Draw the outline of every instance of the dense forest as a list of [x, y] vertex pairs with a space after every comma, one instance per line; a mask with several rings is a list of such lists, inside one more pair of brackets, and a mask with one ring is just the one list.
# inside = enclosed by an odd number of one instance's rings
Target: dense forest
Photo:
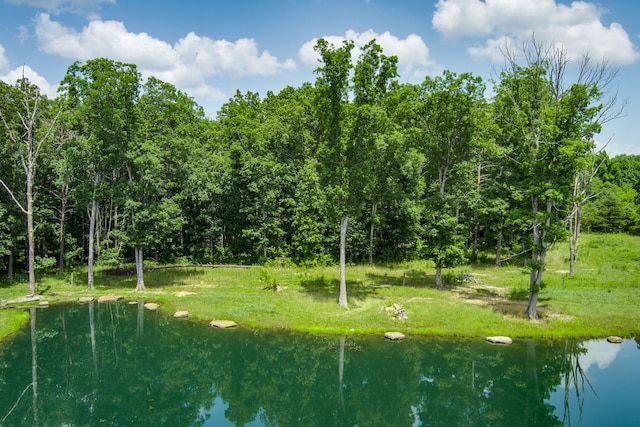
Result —
[[596, 149], [594, 139], [603, 124], [619, 115], [623, 106], [615, 97], [614, 69], [586, 57], [576, 65], [560, 50], [531, 41], [518, 50], [504, 49], [504, 66], [490, 83], [473, 74], [445, 71], [437, 77], [426, 76], [421, 84], [400, 83], [394, 56], [386, 56], [374, 40], [362, 48], [355, 60], [351, 41], [336, 47], [321, 39], [315, 48], [320, 58], [315, 81], [266, 95], [238, 92], [221, 107], [216, 118], [209, 118], [189, 95], [152, 76], [144, 82], [135, 65], [102, 58], [70, 64], [55, 99], [48, 99], [25, 78], [11, 85], [0, 82], [0, 181], [0, 266], [9, 278], [17, 272], [52, 271], [87, 266], [89, 287], [94, 286], [93, 265], [136, 264], [139, 289], [144, 289], [143, 263], [272, 263], [312, 265], [340, 262], [342, 283], [347, 263], [388, 262], [419, 258], [433, 260], [437, 273], [437, 286], [442, 286], [442, 271], [469, 261], [524, 262], [531, 270], [532, 308], [528, 315], [535, 317], [535, 299], [541, 286], [546, 251], [556, 240], [570, 240], [572, 269], [578, 253], [580, 229], [595, 232], [640, 232], [640, 156], [620, 155], [612, 158]]

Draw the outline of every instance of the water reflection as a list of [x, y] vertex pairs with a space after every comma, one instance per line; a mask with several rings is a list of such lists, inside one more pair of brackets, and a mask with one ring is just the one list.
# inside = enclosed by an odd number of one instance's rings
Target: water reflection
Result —
[[399, 343], [388, 342], [379, 337], [331, 337], [243, 330], [225, 331], [187, 321], [180, 321], [135, 305], [89, 303], [66, 308], [32, 309], [30, 326], [0, 346], [0, 425], [39, 425], [302, 426], [418, 426], [422, 425], [509, 426], [602, 425], [603, 413], [617, 411], [615, 425], [637, 425], [633, 410], [638, 407], [640, 387], [634, 377], [640, 366], [640, 355], [633, 340], [617, 346], [599, 341], [519, 341], [508, 347], [490, 345], [478, 339], [411, 338]]

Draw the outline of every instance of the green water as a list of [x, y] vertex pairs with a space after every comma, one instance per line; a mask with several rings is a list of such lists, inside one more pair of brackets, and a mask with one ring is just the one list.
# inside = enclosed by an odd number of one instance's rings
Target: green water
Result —
[[618, 345], [601, 342], [518, 340], [511, 346], [491, 345], [480, 339], [446, 339], [410, 337], [404, 342], [389, 342], [380, 337], [336, 337], [247, 330], [217, 330], [205, 324], [171, 318], [138, 305], [92, 304], [31, 310], [31, 322], [26, 328], [0, 345], [0, 425], [7, 426], [336, 426], [603, 426], [640, 426], [640, 352], [632, 339]]

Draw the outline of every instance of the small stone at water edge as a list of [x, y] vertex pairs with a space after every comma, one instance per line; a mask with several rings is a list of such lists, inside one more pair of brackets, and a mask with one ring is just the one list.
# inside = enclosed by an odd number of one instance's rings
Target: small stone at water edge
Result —
[[78, 301], [81, 303], [87, 303], [92, 301], [95, 299], [92, 297], [80, 297]]
[[612, 343], [619, 344], [623, 342], [623, 338], [622, 338], [618, 336], [611, 336], [607, 337], [607, 342]]
[[184, 318], [189, 317], [189, 315], [188, 311], [178, 311], [174, 313], [173, 317], [178, 318]]
[[394, 341], [404, 340], [406, 338], [404, 334], [400, 332], [386, 332], [385, 334], [385, 338]]
[[238, 326], [236, 322], [229, 320], [212, 320], [210, 323], [211, 326], [224, 329], [229, 328], [237, 327]]
[[98, 302], [100, 303], [109, 302], [116, 302], [123, 298], [122, 296], [107, 295], [103, 295], [98, 298]]
[[156, 310], [159, 308], [159, 304], [155, 303], [145, 303], [143, 307], [149, 310]]
[[508, 345], [513, 343], [513, 341], [510, 337], [502, 336], [491, 336], [486, 338], [487, 341], [491, 343], [501, 344]]

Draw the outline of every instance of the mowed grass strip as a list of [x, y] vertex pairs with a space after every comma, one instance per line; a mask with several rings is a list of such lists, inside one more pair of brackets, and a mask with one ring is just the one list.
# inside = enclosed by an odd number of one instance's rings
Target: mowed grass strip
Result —
[[[600, 337], [610, 335], [633, 336], [640, 331], [640, 236], [616, 235], [584, 235], [574, 276], [568, 274], [568, 244], [559, 244], [550, 252], [539, 302], [540, 320], [530, 320], [524, 316], [528, 295], [528, 275], [521, 262], [495, 267], [490, 262], [467, 265], [446, 271], [445, 290], [436, 290], [433, 264], [427, 260], [388, 265], [347, 266], [348, 310], [338, 307], [338, 266], [311, 268], [281, 267], [220, 268], [192, 267], [158, 269], [145, 272], [146, 292], [135, 292], [135, 275], [110, 275], [98, 270], [95, 290], [87, 289], [83, 271], [78, 271], [63, 277], [52, 275], [39, 278], [39, 291], [50, 304], [74, 301], [81, 296], [121, 295], [128, 299], [159, 303], [164, 311], [170, 314], [178, 310], [188, 310], [193, 321], [231, 320], [248, 327], [339, 334], [366, 334], [395, 330], [410, 334], [474, 337], [499, 334], [517, 337]], [[23, 310], [0, 310], [0, 338], [13, 332], [29, 318]], [[4, 302], [27, 294], [27, 283], [4, 283], [0, 288], [0, 301]], [[407, 320], [398, 320], [388, 308], [399, 303], [407, 313]]]

